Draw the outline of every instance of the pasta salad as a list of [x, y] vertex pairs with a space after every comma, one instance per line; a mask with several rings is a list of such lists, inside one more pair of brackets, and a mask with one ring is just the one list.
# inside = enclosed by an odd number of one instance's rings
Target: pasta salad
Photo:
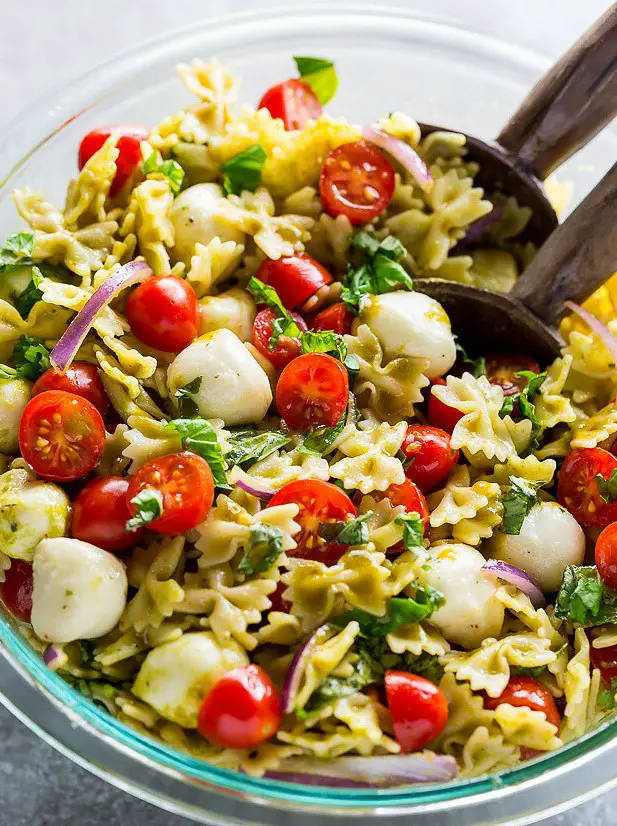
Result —
[[507, 292], [535, 251], [524, 239], [530, 211], [502, 193], [484, 193], [461, 134], [423, 133], [412, 118], [397, 111], [364, 128], [322, 113], [337, 87], [335, 67], [323, 58], [298, 57], [297, 76], [267, 90], [257, 108], [236, 105], [237, 80], [215, 60], [179, 66], [180, 78], [198, 102], [150, 127], [108, 127], [90, 131], [78, 147], [78, 169], [60, 209], [29, 188], [14, 191], [15, 205], [27, 228], [8, 237], [0, 251], [0, 595], [9, 615], [52, 670], [120, 720], [165, 743], [227, 769], [308, 782], [385, 785], [432, 782], [499, 771], [580, 736], [615, 708], [617, 653], [617, 459], [611, 450], [617, 430], [613, 281], [561, 324], [566, 347], [553, 364], [539, 364], [526, 353], [466, 353], [440, 304], [413, 286], [429, 276]]

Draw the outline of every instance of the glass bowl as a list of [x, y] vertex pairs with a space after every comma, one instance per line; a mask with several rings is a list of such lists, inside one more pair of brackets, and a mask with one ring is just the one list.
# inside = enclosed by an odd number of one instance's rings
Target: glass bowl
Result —
[[[173, 69], [178, 62], [216, 55], [243, 79], [242, 100], [257, 101], [265, 88], [292, 74], [292, 54], [322, 54], [334, 59], [342, 83], [329, 111], [359, 123], [398, 108], [423, 121], [460, 129], [485, 138], [495, 135], [538, 76], [547, 68], [548, 61], [526, 51], [447, 22], [443, 17], [436, 23], [402, 9], [331, 6], [300, 12], [279, 9], [206, 22], [165, 36], [108, 63], [39, 102], [9, 126], [0, 139], [0, 221], [3, 238], [16, 230], [16, 215], [9, 192], [24, 185], [43, 190], [51, 200], [61, 204], [67, 181], [75, 172], [76, 148], [82, 135], [95, 126], [124, 122], [152, 124], [190, 102]], [[372, 790], [311, 787], [249, 777], [200, 762], [146, 737], [113, 719], [45, 667], [8, 616], [0, 616], [1, 690], [4, 704], [43, 738], [83, 766], [129, 792], [169, 810], [206, 823], [249, 823], [280, 824], [290, 810], [298, 826], [314, 826], [331, 817], [360, 824], [378, 817], [406, 817], [418, 825], [438, 822], [443, 826], [533, 822], [601, 792], [615, 782], [613, 765], [617, 751], [617, 721], [609, 721], [557, 752], [494, 775], [430, 786]], [[617, 156], [617, 132], [608, 128], [565, 166], [561, 177], [573, 181], [576, 201], [590, 189]]]

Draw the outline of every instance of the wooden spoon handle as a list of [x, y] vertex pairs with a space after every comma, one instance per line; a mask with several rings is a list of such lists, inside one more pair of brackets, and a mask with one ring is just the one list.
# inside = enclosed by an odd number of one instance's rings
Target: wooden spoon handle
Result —
[[556, 324], [563, 313], [564, 300], [584, 301], [617, 270], [617, 165], [616, 163], [565, 222], [554, 230], [517, 282], [510, 294], [521, 301], [540, 318], [550, 325]]
[[607, 11], [554, 65], [532, 90], [498, 136], [497, 142], [517, 159], [517, 164], [543, 180], [614, 118], [617, 113], [617, 2], [613, 4]]

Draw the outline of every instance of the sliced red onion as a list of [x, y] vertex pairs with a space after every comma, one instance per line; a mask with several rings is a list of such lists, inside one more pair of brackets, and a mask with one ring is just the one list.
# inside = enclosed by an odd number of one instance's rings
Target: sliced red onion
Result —
[[456, 254], [468, 248], [493, 224], [499, 221], [504, 213], [501, 205], [497, 203], [493, 203], [493, 207], [491, 211], [474, 222], [469, 226], [465, 232], [465, 236], [458, 242], [452, 253]]
[[242, 490], [254, 496], [263, 501], [269, 501], [276, 492], [274, 489], [268, 488], [257, 482], [248, 474], [244, 473], [241, 469], [236, 467], [235, 472], [237, 476], [233, 481], [236, 486]]
[[304, 675], [311, 651], [317, 640], [326, 626], [322, 626], [313, 633], [308, 639], [296, 652], [293, 658], [286, 675], [281, 695], [281, 708], [284, 713], [291, 713], [295, 706], [295, 702], [299, 689], [302, 677]]
[[594, 315], [577, 304], [571, 301], [566, 301], [565, 306], [584, 320], [601, 339], [611, 354], [615, 363], [617, 363], [617, 337]]
[[434, 181], [425, 163], [414, 149], [404, 141], [394, 137], [373, 126], [364, 126], [363, 131], [364, 138], [371, 142], [392, 156], [414, 179], [423, 191], [428, 192], [433, 188]]
[[489, 559], [481, 569], [485, 575], [501, 579], [506, 582], [515, 586], [529, 597], [534, 607], [539, 608], [546, 604], [546, 600], [542, 591], [536, 580], [524, 571], [510, 564], [500, 560]]
[[365, 787], [384, 787], [422, 783], [431, 783], [444, 782], [454, 779], [458, 774], [459, 768], [455, 758], [451, 756], [433, 754], [428, 751], [409, 754], [363, 757], [359, 756], [343, 757], [328, 760], [293, 758], [286, 760], [282, 769], [265, 773], [268, 778], [322, 786]]
[[50, 362], [55, 369], [60, 372], [65, 372], [70, 365], [86, 336], [100, 312], [125, 288], [145, 280], [152, 275], [152, 271], [145, 261], [133, 261], [124, 265], [116, 272], [107, 278], [88, 300], [84, 306], [77, 314], [50, 354]]
[[53, 645], [49, 645], [42, 656], [45, 663], [51, 670], [56, 671], [68, 662], [68, 658], [64, 651]]

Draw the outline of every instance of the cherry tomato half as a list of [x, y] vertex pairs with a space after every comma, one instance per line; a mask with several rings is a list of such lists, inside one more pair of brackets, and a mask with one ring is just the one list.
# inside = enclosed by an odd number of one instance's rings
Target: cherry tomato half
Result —
[[424, 678], [407, 672], [391, 670], [385, 672], [385, 685], [387, 701], [391, 715], [395, 737], [403, 753], [410, 753], [422, 748], [442, 732], [448, 720], [448, 704], [445, 696], [438, 686]]
[[154, 489], [161, 492], [163, 500], [163, 514], [149, 524], [150, 528], [166, 535], [180, 535], [204, 521], [212, 506], [214, 495], [214, 483], [210, 468], [204, 459], [188, 451], [166, 455], [149, 461], [136, 471], [130, 480], [127, 496], [128, 505], [131, 516], [135, 515], [137, 509], [131, 500], [144, 489]]
[[327, 213], [333, 217], [344, 214], [352, 224], [359, 225], [374, 219], [383, 212], [392, 199], [395, 185], [395, 173], [390, 163], [374, 145], [364, 140], [343, 144], [331, 151], [324, 160], [319, 181], [319, 189], [322, 202]]
[[602, 580], [612, 589], [617, 589], [617, 521], [606, 527], [599, 536], [596, 542], [595, 549], [595, 560], [598, 573]]
[[279, 695], [271, 679], [260, 666], [253, 664], [231, 670], [217, 681], [205, 698], [199, 710], [197, 727], [200, 734], [211, 742], [226, 748], [237, 748], [246, 749], [253, 748], [273, 736], [278, 730], [281, 720], [281, 709]]
[[82, 169], [90, 158], [102, 147], [113, 131], [121, 134], [116, 144], [119, 154], [116, 160], [116, 174], [112, 183], [109, 194], [113, 196], [121, 190], [133, 174], [142, 161], [140, 143], [148, 138], [150, 130], [140, 126], [115, 126], [95, 129], [88, 133], [81, 141], [78, 152], [78, 169]]
[[450, 441], [450, 435], [442, 429], [426, 425], [410, 424], [408, 428], [401, 450], [410, 461], [405, 470], [406, 476], [416, 484], [422, 492], [426, 493], [436, 488], [447, 479], [453, 467], [457, 464], [459, 457], [459, 451], [451, 448]]
[[25, 407], [20, 423], [19, 442], [22, 456], [41, 478], [64, 482], [76, 480], [89, 474], [96, 466], [102, 454], [105, 444], [105, 429], [102, 417], [94, 405], [85, 398], [65, 391], [51, 390], [40, 394], [31, 399]]
[[118, 552], [134, 546], [143, 537], [143, 531], [127, 531], [125, 525], [131, 515], [128, 504], [127, 496], [129, 480], [116, 476], [94, 478], [80, 491], [73, 504], [71, 527], [71, 535], [75, 538], [88, 542], [110, 552]]
[[561, 722], [561, 718], [553, 697], [548, 690], [538, 681], [529, 677], [512, 677], [501, 695], [496, 698], [484, 697], [484, 707], [489, 710], [494, 710], [501, 704], [505, 703], [517, 707], [525, 706], [535, 711], [544, 712], [549, 723], [559, 727]]
[[607, 451], [600, 448], [583, 448], [573, 450], [566, 456], [559, 474], [558, 487], [558, 500], [574, 517], [583, 526], [605, 526], [617, 520], [617, 501], [607, 504], [600, 496], [595, 478], [598, 474], [609, 479], [613, 470], [617, 468], [617, 458]]
[[322, 115], [322, 107], [313, 91], [307, 84], [296, 78], [291, 78], [270, 88], [265, 92], [258, 105], [258, 109], [265, 108], [269, 111], [273, 118], [278, 118], [282, 119], [286, 130], [293, 130], [302, 129], [309, 120], [316, 120]]
[[423, 522], [425, 532], [429, 523], [429, 509], [424, 495], [415, 483], [408, 478], [403, 483], [390, 485], [383, 493], [374, 492], [374, 497], [389, 498], [392, 507], [402, 506], [410, 513], [414, 512], [418, 514]]
[[30, 622], [32, 603], [33, 575], [32, 565], [22, 560], [12, 559], [10, 568], [5, 571], [5, 581], [0, 584], [0, 597], [9, 611], [18, 619], [26, 622]]
[[345, 305], [342, 301], [324, 309], [315, 316], [312, 320], [311, 329], [315, 331], [332, 331], [341, 335], [350, 334], [355, 316]]
[[516, 374], [522, 371], [540, 372], [540, 364], [524, 354], [497, 353], [486, 356], [485, 361], [488, 380], [492, 384], [501, 386], [505, 396], [511, 396], [523, 389], [528, 383], [528, 379]]
[[297, 357], [285, 367], [279, 379], [276, 390], [276, 402], [279, 412], [286, 423], [292, 430], [307, 431], [313, 426], [332, 426], [337, 423], [343, 414], [348, 403], [349, 391], [349, 381], [347, 372], [342, 363], [330, 355], [319, 353], [310, 353]]
[[62, 390], [85, 398], [93, 404], [103, 417], [107, 413], [110, 403], [98, 374], [97, 368], [91, 364], [83, 362], [73, 362], [67, 369], [65, 373], [61, 373], [52, 368], [43, 373], [32, 386], [32, 396], [51, 390]]
[[[273, 365], [276, 369], [281, 370], [291, 361], [301, 354], [301, 346], [299, 338], [280, 335], [274, 349], [270, 351], [270, 343], [272, 336], [272, 325], [277, 316], [270, 308], [264, 308], [258, 312], [253, 325], [252, 343]], [[300, 315], [294, 312], [289, 313], [303, 333], [308, 329], [305, 321]]]
[[261, 266], [257, 274], [258, 278], [275, 289], [285, 307], [289, 309], [294, 309], [303, 303], [322, 287], [332, 282], [333, 278], [324, 267], [305, 253], [296, 253], [295, 255], [276, 259], [266, 259]]
[[603, 680], [610, 684], [611, 679], [617, 676], [617, 645], [600, 648], [595, 648], [592, 643], [590, 646], [590, 658], [592, 667], [600, 670]]
[[340, 488], [331, 483], [318, 480], [297, 480], [286, 485], [273, 496], [269, 503], [269, 507], [293, 503], [299, 505], [299, 513], [293, 518], [301, 527], [300, 533], [295, 536], [297, 547], [287, 552], [287, 556], [320, 561], [327, 565], [335, 564], [347, 549], [346, 545], [324, 540], [318, 534], [319, 526], [324, 523], [333, 522], [345, 522], [356, 517], [357, 511], [350, 499]]
[[149, 279], [138, 286], [130, 295], [126, 305], [126, 316], [134, 335], [147, 346], [166, 352], [178, 353], [190, 344], [199, 334], [199, 309], [196, 295], [190, 284], [183, 279], [170, 275], [161, 275]]
[[428, 420], [431, 425], [451, 434], [458, 422], [462, 418], [464, 414], [454, 408], [447, 405], [435, 396], [431, 389], [436, 385], [445, 386], [447, 382], [441, 378], [437, 378], [432, 382], [428, 400]]

